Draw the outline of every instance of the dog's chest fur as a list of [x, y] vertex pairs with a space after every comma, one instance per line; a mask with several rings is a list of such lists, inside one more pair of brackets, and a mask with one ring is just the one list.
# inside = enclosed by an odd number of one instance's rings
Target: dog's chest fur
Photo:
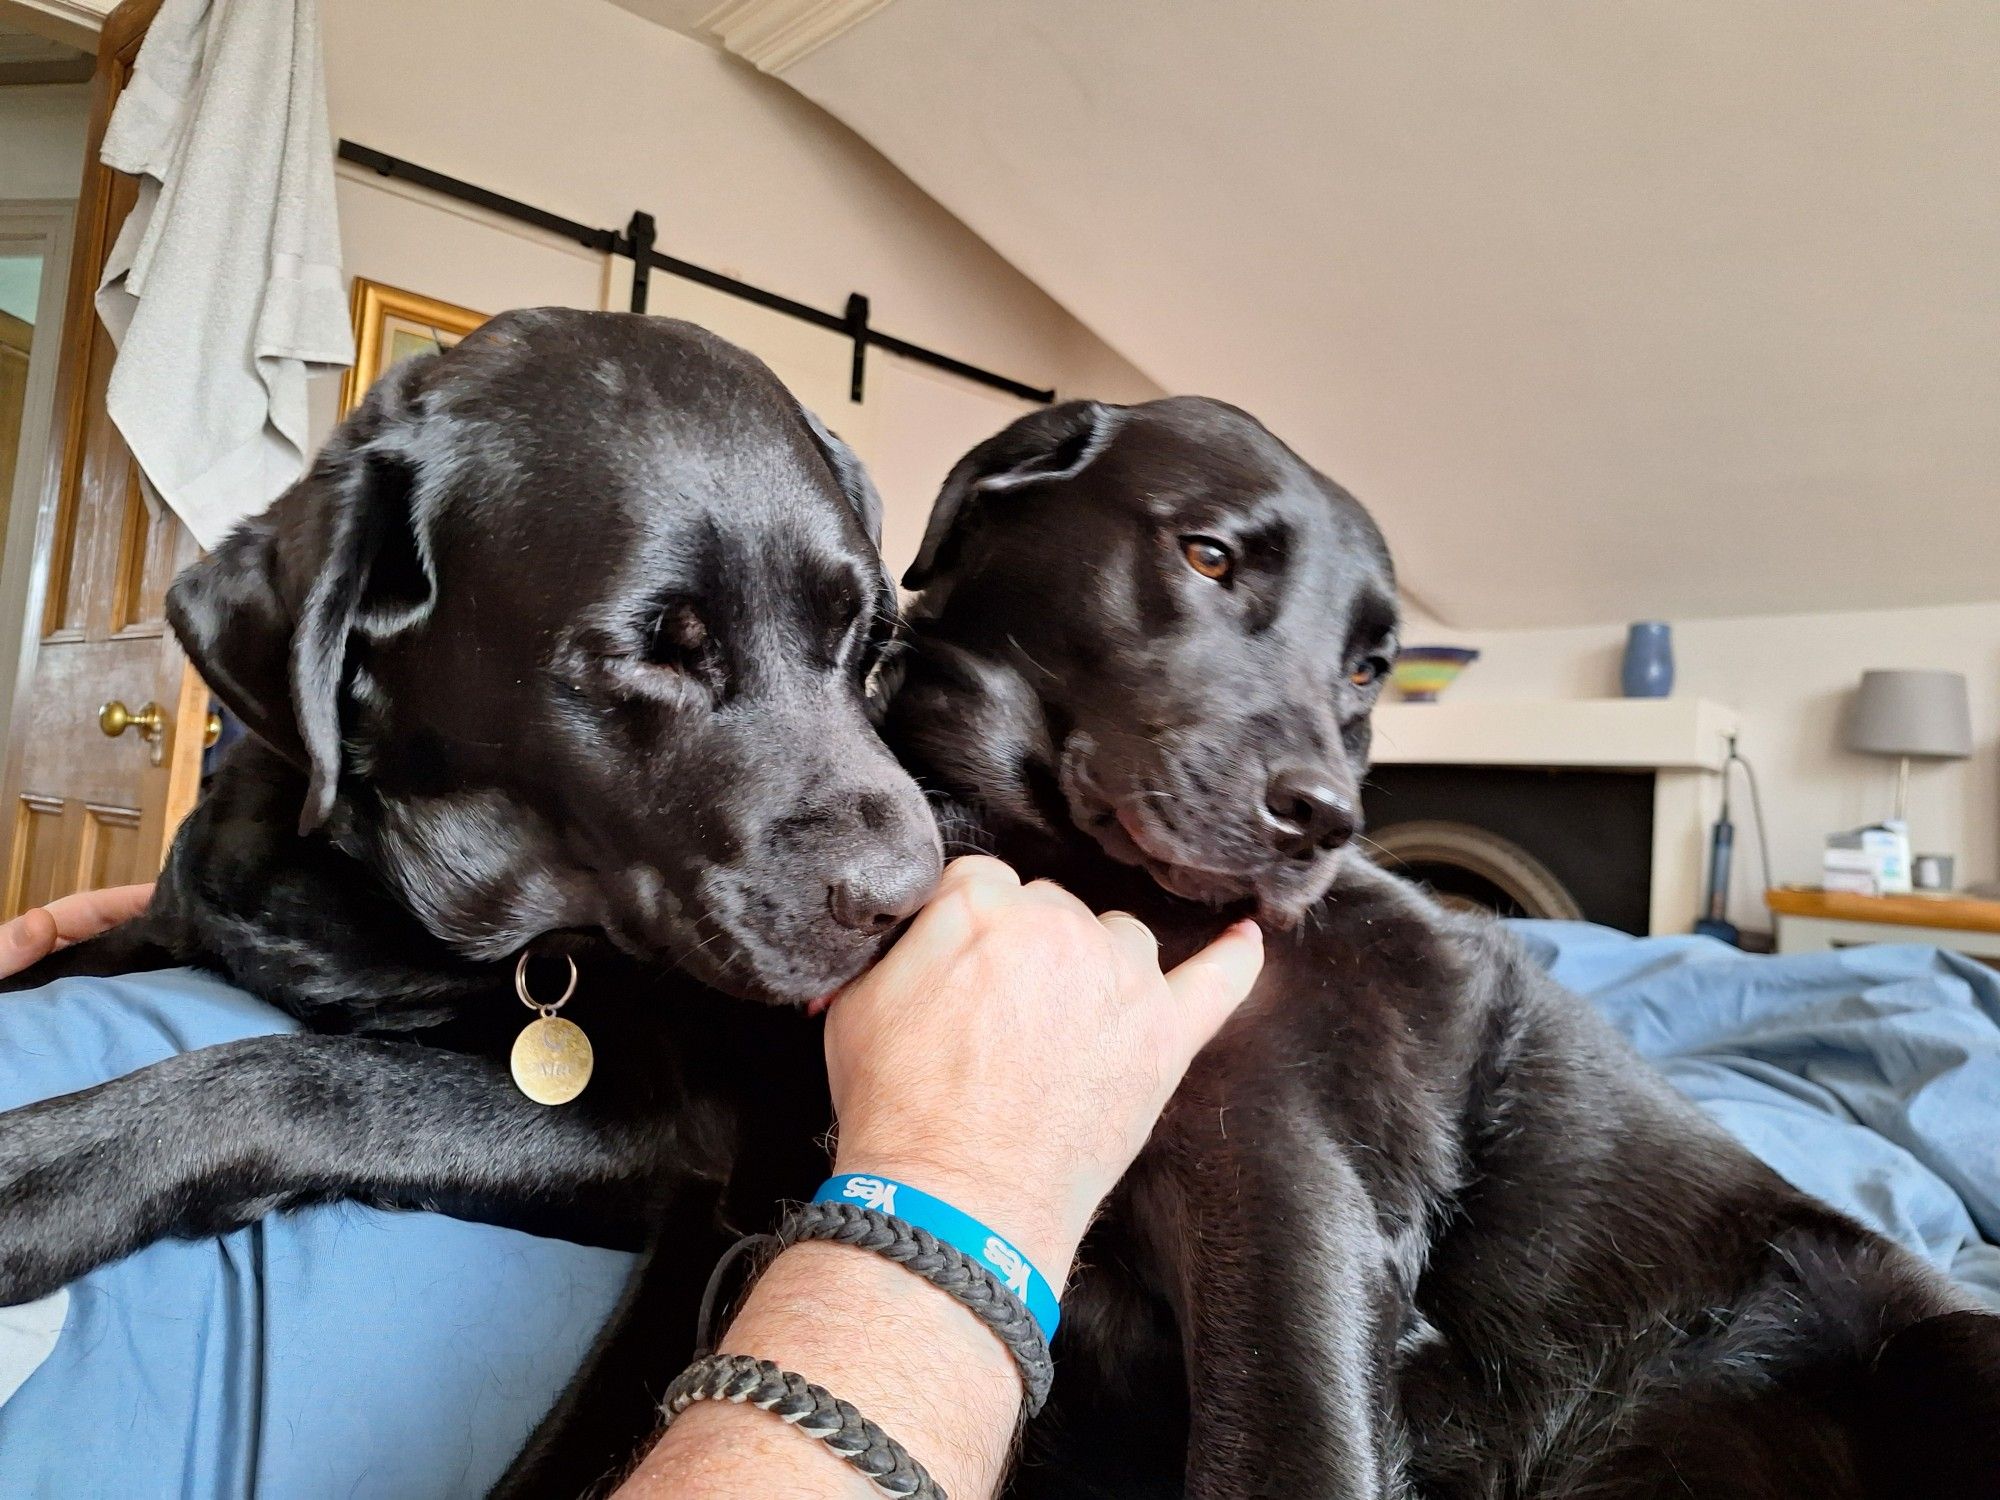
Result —
[[[1066, 1303], [1058, 1351], [1065, 1374], [1049, 1412], [1031, 1428], [1016, 1495], [1178, 1494], [1189, 1431], [1181, 1322], [1224, 1288], [1254, 1294], [1275, 1318], [1316, 1316], [1333, 1240], [1350, 1238], [1333, 1205], [1360, 1204], [1377, 1226], [1364, 1279], [1386, 1361], [1430, 1334], [1417, 1298], [1428, 1255], [1470, 1171], [1471, 1121], [1491, 1112], [1504, 1079], [1511, 1023], [1492, 980], [1492, 949], [1505, 944], [1489, 922], [1446, 913], [1408, 887], [1356, 858], [1298, 928], [1266, 935], [1266, 965], [1252, 996], [1197, 1061], [1085, 1244]], [[1060, 879], [1093, 905], [1133, 911], [1161, 937], [1163, 964], [1180, 962], [1219, 932], [1230, 916], [1189, 905], [1087, 852], [1068, 858], [1036, 838], [997, 847], [1027, 875]]]
[[[1414, 1286], [1438, 1212], [1464, 1181], [1466, 1122], [1482, 1106], [1482, 1059], [1489, 1029], [1476, 1002], [1478, 933], [1438, 921], [1440, 914], [1402, 884], [1358, 862], [1298, 929], [1266, 935], [1266, 966], [1250, 999], [1193, 1066], [1138, 1166], [1141, 1182], [1150, 1171], [1210, 1176], [1299, 1132], [1303, 1120], [1331, 1147], [1367, 1146], [1353, 1155], [1353, 1167], [1399, 1259], [1395, 1271], [1405, 1290]], [[1153, 913], [1170, 961], [1213, 933], [1214, 924], [1183, 908]], [[1296, 1140], [1291, 1149], [1309, 1153], [1314, 1141]]]

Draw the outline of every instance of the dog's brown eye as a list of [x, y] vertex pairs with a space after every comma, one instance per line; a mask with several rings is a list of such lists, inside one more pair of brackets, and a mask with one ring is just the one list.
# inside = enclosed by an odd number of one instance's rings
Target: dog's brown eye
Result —
[[1204, 577], [1220, 582], [1226, 582], [1234, 571], [1235, 557], [1227, 546], [1213, 538], [1202, 536], [1190, 536], [1181, 539], [1182, 555], [1189, 566]]
[[865, 682], [882, 661], [894, 642], [896, 634], [894, 617], [886, 618], [878, 612], [871, 614], [856, 663], [857, 680]]
[[1389, 664], [1385, 658], [1378, 656], [1372, 656], [1366, 659], [1349, 674], [1349, 680], [1355, 687], [1364, 688], [1374, 685], [1388, 672]]
[[692, 604], [681, 600], [671, 600], [665, 603], [646, 631], [641, 656], [655, 665], [688, 673], [714, 683], [721, 671], [720, 653], [704, 619]]
[[654, 623], [651, 646], [661, 659], [702, 652], [710, 643], [706, 624], [690, 605], [674, 604], [664, 609]]

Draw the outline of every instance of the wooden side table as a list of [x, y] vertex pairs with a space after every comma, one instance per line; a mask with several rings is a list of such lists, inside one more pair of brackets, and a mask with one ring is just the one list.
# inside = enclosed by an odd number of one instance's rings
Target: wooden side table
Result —
[[1813, 952], [1872, 943], [1927, 943], [1987, 960], [2000, 959], [2000, 902], [1949, 893], [1876, 896], [1785, 886], [1767, 891], [1765, 900], [1776, 922], [1776, 952], [1783, 953]]

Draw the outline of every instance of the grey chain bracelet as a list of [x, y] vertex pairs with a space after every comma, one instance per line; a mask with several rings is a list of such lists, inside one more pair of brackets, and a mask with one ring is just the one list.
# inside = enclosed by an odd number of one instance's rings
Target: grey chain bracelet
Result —
[[795, 1373], [747, 1355], [707, 1355], [697, 1359], [672, 1384], [661, 1407], [668, 1424], [690, 1406], [707, 1400], [753, 1405], [774, 1415], [805, 1435], [820, 1442], [869, 1479], [880, 1493], [903, 1500], [948, 1500], [946, 1493], [904, 1448], [851, 1405]]
[[870, 1250], [892, 1261], [953, 1297], [987, 1325], [1008, 1349], [1020, 1370], [1026, 1398], [1024, 1417], [1033, 1418], [1045, 1405], [1055, 1375], [1048, 1340], [1026, 1306], [994, 1273], [961, 1250], [904, 1221], [853, 1202], [826, 1201], [807, 1204], [788, 1217], [776, 1232], [780, 1247], [811, 1240], [835, 1242]]
[[703, 1296], [696, 1332], [696, 1348], [704, 1354], [715, 1347], [729, 1299], [722, 1292], [729, 1269], [746, 1256], [756, 1257], [750, 1281], [787, 1245], [812, 1240], [844, 1243], [882, 1255], [947, 1293], [979, 1317], [1010, 1351], [1022, 1376], [1025, 1398], [1023, 1421], [1037, 1415], [1045, 1404], [1054, 1378], [1053, 1363], [1047, 1339], [1025, 1305], [991, 1272], [954, 1247], [905, 1222], [856, 1204], [818, 1201], [807, 1205], [789, 1217], [775, 1234], [746, 1235], [717, 1262]]

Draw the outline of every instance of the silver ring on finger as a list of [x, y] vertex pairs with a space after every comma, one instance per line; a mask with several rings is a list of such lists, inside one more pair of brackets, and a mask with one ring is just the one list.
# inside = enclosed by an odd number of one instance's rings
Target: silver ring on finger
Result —
[[1099, 920], [1106, 923], [1117, 920], [1136, 926], [1157, 948], [1161, 945], [1159, 938], [1145, 922], [1131, 913], [1120, 910], [1111, 910], [1101, 914]]

